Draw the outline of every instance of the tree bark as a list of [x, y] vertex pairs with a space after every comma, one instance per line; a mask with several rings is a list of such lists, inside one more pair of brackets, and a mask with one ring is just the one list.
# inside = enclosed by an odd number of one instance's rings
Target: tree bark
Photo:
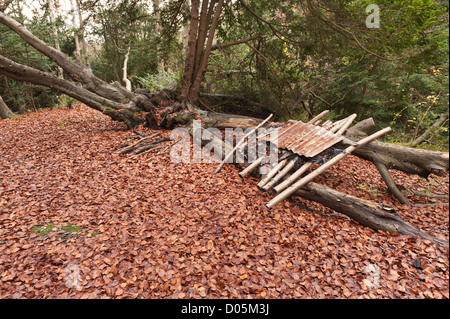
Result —
[[14, 114], [9, 108], [6, 104], [2, 98], [2, 96], [0, 96], [0, 119], [7, 119], [11, 118]]
[[135, 117], [132, 112], [138, 110], [134, 105], [127, 106], [126, 104], [119, 103], [100, 96], [68, 81], [57, 77], [51, 74], [26, 66], [14, 62], [0, 55], [0, 73], [16, 80], [45, 86], [72, 97], [85, 104], [111, 117], [115, 120], [124, 121], [128, 127], [133, 127], [144, 122], [139, 118]]
[[326, 186], [312, 182], [309, 182], [304, 188], [297, 190], [296, 194], [308, 200], [317, 202], [347, 216], [356, 221], [360, 224], [371, 228], [375, 230], [380, 230], [390, 232], [397, 232], [404, 235], [410, 235], [423, 238], [442, 246], [449, 247], [448, 241], [437, 238], [421, 231], [402, 219], [392, 207], [383, 205], [342, 193]]
[[194, 80], [191, 87], [189, 96], [189, 100], [193, 105], [197, 105], [198, 103], [200, 91], [200, 87], [203, 80], [211, 50], [214, 37], [215, 33], [222, 10], [224, 0], [219, 0], [215, 10], [214, 16], [209, 29], [208, 38], [205, 49], [201, 53], [201, 57], [199, 63], [195, 68], [196, 72], [194, 75]]
[[190, 26], [183, 78], [181, 97], [183, 104], [189, 103], [195, 106], [199, 104], [200, 87], [203, 80], [207, 64], [211, 51], [216, 28], [223, 8], [224, 0], [203, 0], [199, 18], [200, 0], [191, 0], [190, 22]]
[[[50, 18], [52, 37], [53, 35], [54, 41], [54, 45], [56, 50], [60, 51], [60, 47], [58, 37], [58, 31], [56, 25], [56, 18], [57, 10], [55, 5], [54, 0], [48, 0], [49, 20]], [[63, 78], [63, 69], [59, 66], [57, 69], [57, 74], [58, 78]]]
[[[426, 179], [431, 173], [439, 175], [449, 170], [449, 153], [418, 149], [378, 141], [374, 141], [356, 150], [352, 153], [361, 158], [374, 162], [380, 162], [388, 169], [394, 169], [402, 171], [406, 173], [420, 176]], [[372, 118], [369, 118], [348, 129], [345, 135], [350, 141], [357, 141], [365, 137], [371, 130], [375, 129], [375, 124]]]
[[[158, 38], [162, 36], [161, 12], [160, 7], [160, 0], [153, 0], [153, 11], [155, 19], [155, 32]], [[160, 58], [158, 54], [157, 57], [157, 68], [159, 73], [161, 73], [165, 71], [164, 59]], [[160, 49], [159, 45], [157, 49], [157, 50], [159, 54]]]
[[192, 81], [194, 69], [195, 59], [195, 53], [196, 43], [198, 28], [198, 22], [199, 18], [198, 15], [199, 10], [200, 0], [191, 0], [190, 19], [190, 24], [188, 38], [188, 43], [186, 53], [185, 64], [183, 76], [181, 96], [181, 100], [185, 103], [188, 101], [190, 88]]
[[283, 200], [302, 187], [324, 172], [325, 170], [339, 162], [341, 159], [350, 154], [356, 149], [361, 147], [371, 141], [385, 134], [392, 129], [388, 127], [375, 133], [361, 140], [357, 144], [347, 147], [344, 152], [337, 155], [322, 165], [317, 169], [309, 174], [303, 177], [298, 180], [291, 186], [285, 190], [284, 190], [275, 198], [270, 201], [267, 205], [269, 208], [274, 206], [278, 203]]
[[195, 113], [187, 111], [179, 112], [172, 116], [163, 117], [163, 119], [161, 122], [161, 128], [166, 129], [172, 129], [179, 125], [189, 125], [190, 121], [194, 118], [196, 112], [200, 117], [202, 122], [208, 127], [212, 127], [220, 129], [231, 128], [240, 128], [244, 129], [256, 127], [261, 121], [260, 119], [251, 117], [229, 114], [219, 113], [201, 110], [194, 108]]
[[128, 63], [130, 52], [131, 47], [128, 47], [125, 57], [123, 65], [122, 74], [122, 81], [123, 85], [127, 90], [131, 91], [132, 89], [131, 82], [128, 78]]
[[[75, 59], [79, 64], [83, 64], [81, 49], [80, 42], [79, 31], [75, 29], [74, 35], [75, 49], [73, 53]], [[77, 17], [77, 7], [75, 3], [75, 0], [71, 0], [72, 14], [72, 20], [73, 28], [76, 29], [77, 25], [76, 21]], [[81, 26], [81, 22], [80, 20], [80, 24]]]
[[387, 168], [383, 163], [377, 154], [378, 153], [373, 153], [374, 155], [374, 165], [375, 165], [388, 188], [391, 192], [397, 199], [401, 203], [407, 205], [411, 205], [411, 203], [408, 199], [401, 191], [396, 184], [394, 180], [390, 174]]

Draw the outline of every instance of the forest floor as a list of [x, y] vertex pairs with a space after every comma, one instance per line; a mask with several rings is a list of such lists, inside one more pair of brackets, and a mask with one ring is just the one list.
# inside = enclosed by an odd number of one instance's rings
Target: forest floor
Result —
[[[122, 123], [113, 122], [107, 117], [82, 105], [78, 105], [71, 109], [57, 108], [29, 113], [24, 116], [0, 122], [0, 298], [312, 298], [449, 298], [449, 249], [419, 238], [374, 231], [316, 203], [293, 197], [269, 211], [265, 205], [273, 196], [258, 189], [254, 178], [240, 178], [236, 167], [227, 163], [218, 174], [212, 174], [217, 163], [177, 164], [172, 162], [167, 147], [137, 156], [118, 154], [119, 148], [133, 132], [126, 131]], [[402, 218], [419, 229], [449, 241], [449, 207], [444, 205], [413, 207], [401, 205], [389, 194], [375, 167], [370, 163], [349, 155], [337, 165], [318, 178], [317, 182], [359, 197], [394, 206]], [[393, 170], [393, 176], [397, 182], [420, 191], [448, 194], [449, 178], [431, 175], [429, 181]], [[411, 196], [414, 203], [431, 203], [439, 200]], [[139, 127], [140, 132], [151, 135], [156, 132]], [[160, 131], [162, 137], [168, 137], [171, 131]]]

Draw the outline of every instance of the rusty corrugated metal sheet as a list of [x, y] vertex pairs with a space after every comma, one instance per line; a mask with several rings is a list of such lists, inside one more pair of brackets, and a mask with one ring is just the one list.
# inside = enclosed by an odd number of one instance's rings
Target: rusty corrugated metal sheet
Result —
[[278, 148], [287, 149], [297, 154], [309, 157], [313, 157], [342, 140], [344, 136], [334, 134], [326, 129], [326, 128], [307, 123], [299, 122], [281, 130], [278, 137]]

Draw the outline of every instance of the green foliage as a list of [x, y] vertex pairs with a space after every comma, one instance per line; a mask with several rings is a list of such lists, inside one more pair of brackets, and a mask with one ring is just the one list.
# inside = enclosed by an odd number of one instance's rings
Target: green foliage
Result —
[[96, 24], [93, 30], [93, 35], [102, 39], [102, 46], [98, 58], [91, 62], [91, 67], [95, 75], [109, 82], [113, 81], [117, 81], [121, 82], [123, 64], [128, 47], [130, 47], [130, 57], [128, 63], [128, 74], [135, 76], [142, 76], [146, 74], [156, 72], [158, 55], [156, 48], [157, 39], [154, 34], [154, 18], [148, 13], [149, 9], [145, 1], [135, 1], [123, 0], [121, 1], [113, 1], [103, 6], [96, 6], [95, 20]]
[[[263, 104], [282, 119], [293, 118], [306, 118], [325, 109], [330, 109], [335, 119], [357, 112], [360, 120], [372, 116], [380, 127], [391, 125], [395, 131], [388, 136], [391, 140], [407, 143], [427, 129], [448, 107], [448, 26], [444, 16], [448, 16], [448, 6], [429, 0], [408, 1], [404, 0], [360, 1], [277, 1], [267, 7], [264, 1], [245, 1], [258, 17], [236, 3], [229, 5], [218, 33], [221, 42], [236, 41], [259, 32], [265, 36], [249, 43], [214, 52], [211, 58], [204, 88], [215, 93], [224, 93], [239, 96]], [[381, 24], [380, 29], [368, 29], [365, 24], [367, 4], [379, 4]], [[448, 145], [448, 122], [434, 136], [440, 144]], [[245, 107], [250, 111], [255, 108], [249, 104]]]
[[[7, 104], [14, 112], [21, 113], [42, 108], [51, 107], [57, 103], [58, 99], [58, 93], [48, 88], [17, 81], [4, 77], [0, 77], [0, 93]], [[56, 64], [23, 41], [19, 36], [4, 25], [0, 24], [0, 54], [19, 63], [47, 72], [56, 73]], [[18, 8], [13, 8], [14, 10], [9, 14], [25, 25], [28, 30], [47, 43], [54, 43], [50, 30], [50, 25], [47, 19], [47, 11], [40, 15], [35, 14], [33, 19], [26, 19]], [[62, 38], [67, 37], [67, 31], [63, 28], [64, 22], [58, 19], [57, 24], [60, 29], [59, 36]]]

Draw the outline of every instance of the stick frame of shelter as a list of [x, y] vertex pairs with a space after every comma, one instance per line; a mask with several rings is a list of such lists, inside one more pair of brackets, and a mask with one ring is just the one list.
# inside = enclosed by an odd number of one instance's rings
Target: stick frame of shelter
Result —
[[[329, 130], [330, 133], [334, 133], [337, 131], [336, 135], [340, 135], [346, 131], [356, 117], [356, 114], [352, 114], [352, 115], [348, 117], [333, 123], [329, 120], [323, 123], [321, 126]], [[282, 183], [274, 188], [278, 193], [290, 185], [304, 173], [306, 172], [308, 168], [312, 165], [312, 162], [307, 162]], [[272, 187], [284, 176], [295, 166], [294, 160], [291, 160], [281, 171], [268, 182], [266, 182], [262, 189], [267, 191]], [[307, 123], [310, 124], [311, 121]], [[318, 120], [313, 119], [314, 121]]]

